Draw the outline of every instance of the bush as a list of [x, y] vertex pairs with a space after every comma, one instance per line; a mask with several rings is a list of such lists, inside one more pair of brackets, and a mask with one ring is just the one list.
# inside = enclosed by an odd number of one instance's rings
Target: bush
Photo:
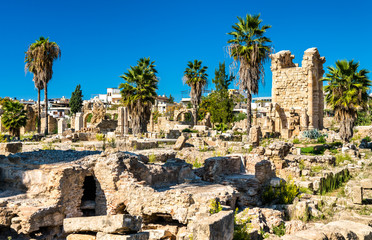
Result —
[[196, 158], [193, 163], [192, 166], [193, 164], [193, 168], [199, 168], [203, 166], [204, 165], [200, 162], [199, 162], [197, 158]]
[[98, 134], [98, 132], [96, 135], [96, 139], [99, 141], [103, 141], [104, 137], [105, 138], [104, 134]]
[[291, 204], [297, 195], [298, 195], [299, 191], [298, 187], [291, 181], [287, 183], [281, 180], [280, 183], [279, 187], [275, 188], [274, 188], [270, 185], [265, 188], [263, 194], [262, 192], [262, 197], [263, 203], [271, 203], [275, 200], [278, 204]]
[[300, 144], [300, 140], [298, 138], [294, 138], [293, 140], [293, 144]]
[[322, 136], [318, 130], [316, 129], [310, 129], [312, 130], [307, 130], [303, 132], [303, 136], [310, 139], [317, 139]]
[[283, 221], [280, 225], [273, 227], [272, 231], [273, 231], [274, 234], [280, 237], [285, 235], [286, 231], [286, 228], [284, 223]]
[[367, 136], [364, 138], [362, 139], [366, 140], [364, 141], [371, 142], [371, 137]]
[[228, 126], [226, 124], [222, 123], [218, 124], [215, 126], [215, 128], [217, 131], [225, 132], [228, 128]]
[[351, 161], [352, 159], [350, 155], [349, 154], [345, 154], [339, 153], [341, 154], [338, 154], [334, 157], [336, 157], [336, 166], [341, 164], [342, 163], [347, 160], [347, 161]]
[[198, 131], [196, 130], [192, 130], [188, 128], [186, 128], [182, 130], [182, 132], [191, 133], [198, 133]]
[[210, 211], [209, 209], [210, 214], [215, 214], [221, 211], [222, 211], [222, 207], [220, 203], [220, 202], [215, 199], [212, 199], [210, 202]]
[[153, 154], [149, 155], [149, 156], [148, 159], [149, 157], [149, 162], [152, 163], [156, 162], [156, 158], [155, 154], [151, 153]]
[[324, 154], [325, 148], [326, 147], [321, 146], [318, 146], [314, 147], [307, 147], [301, 148], [301, 154], [314, 155], [320, 155]]
[[238, 122], [247, 118], [247, 114], [243, 113], [238, 113], [234, 115], [233, 120], [234, 122]]
[[326, 141], [325, 136], [321, 136], [317, 138], [317, 143], [322, 143], [322, 144], [326, 143]]
[[250, 239], [250, 235], [249, 232], [251, 228], [251, 218], [246, 212], [248, 209], [245, 210], [242, 215], [242, 218], [238, 219], [237, 217], [238, 209], [236, 209], [234, 219], [234, 230], [233, 239], [236, 240], [245, 240]]

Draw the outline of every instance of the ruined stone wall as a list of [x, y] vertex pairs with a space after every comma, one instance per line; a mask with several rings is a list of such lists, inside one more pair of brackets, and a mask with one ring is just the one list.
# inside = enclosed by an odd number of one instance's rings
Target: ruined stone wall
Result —
[[272, 63], [271, 67], [272, 73], [272, 101], [280, 106], [284, 111], [288, 119], [289, 115], [289, 110], [293, 108], [300, 115], [302, 111], [306, 109], [309, 117], [309, 128], [323, 129], [323, 112], [324, 108], [323, 83], [319, 81], [324, 74], [323, 65], [325, 58], [320, 56], [318, 50], [315, 48], [310, 48], [305, 51], [302, 63], [302, 68], [292, 62], [294, 58], [290, 51], [281, 51], [270, 56]]

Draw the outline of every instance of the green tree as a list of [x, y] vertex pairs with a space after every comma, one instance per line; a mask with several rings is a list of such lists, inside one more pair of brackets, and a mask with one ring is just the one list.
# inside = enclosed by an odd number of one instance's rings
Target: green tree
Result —
[[233, 121], [233, 116], [234, 102], [233, 98], [229, 94], [228, 89], [230, 85], [234, 78], [233, 76], [226, 73], [225, 63], [220, 63], [219, 68], [215, 70], [215, 78], [211, 80], [215, 85], [216, 89], [211, 95], [210, 93], [211, 99], [211, 105], [210, 109], [211, 117], [211, 123], [221, 123], [228, 124]]
[[[53, 73], [53, 63], [56, 59], [61, 57], [61, 51], [59, 46], [54, 42], [49, 41], [49, 38], [40, 37], [36, 42], [31, 44], [25, 54], [25, 63], [26, 61], [25, 69], [34, 74], [33, 80], [40, 96], [40, 91], [42, 87], [44, 89], [45, 103], [45, 135], [49, 134], [48, 133], [48, 98], [47, 83], [51, 80]], [[40, 102], [40, 97], [38, 97], [38, 102]]]
[[184, 72], [184, 80], [186, 84], [190, 86], [191, 90], [190, 94], [192, 107], [193, 109], [193, 115], [194, 125], [197, 125], [198, 117], [198, 107], [201, 101], [201, 97], [203, 89], [207, 86], [207, 78], [208, 74], [206, 73], [207, 69], [206, 65], [202, 67], [202, 61], [194, 60], [194, 62], [189, 61], [188, 66]]
[[24, 106], [20, 103], [17, 101], [7, 100], [3, 102], [2, 108], [4, 112], [3, 113], [1, 120], [4, 127], [9, 130], [9, 131], [11, 135], [16, 137], [20, 137], [20, 128], [25, 126], [27, 122], [27, 113], [24, 109]]
[[121, 76], [126, 82], [120, 84], [119, 87], [121, 90], [122, 99], [125, 106], [127, 106], [129, 112], [131, 116], [132, 124], [132, 129], [134, 134], [142, 133], [147, 131], [147, 125], [150, 119], [152, 106], [155, 102], [157, 96], [156, 91], [157, 89], [158, 79], [156, 76], [157, 72], [155, 68], [154, 61], [150, 62], [150, 58], [142, 58], [137, 62], [137, 66], [131, 66], [125, 74]]
[[228, 48], [230, 56], [233, 57], [235, 65], [240, 64], [238, 72], [239, 78], [239, 88], [247, 93], [247, 134], [250, 131], [252, 114], [251, 110], [252, 94], [258, 94], [258, 81], [260, 78], [263, 82], [264, 76], [264, 63], [269, 59], [269, 55], [271, 52], [270, 39], [264, 36], [267, 29], [271, 28], [270, 24], [261, 26], [262, 21], [259, 14], [257, 15], [251, 15], [247, 14], [245, 18], [238, 17], [238, 22], [232, 26], [233, 31], [227, 34], [232, 36], [232, 39], [228, 40], [229, 45]]
[[76, 114], [74, 113], [80, 112], [83, 105], [83, 96], [80, 84], [78, 84], [74, 92], [72, 92], [71, 98], [69, 104], [69, 105], [71, 109], [71, 113]]
[[169, 98], [169, 103], [173, 104], [174, 102], [174, 98], [170, 93]]
[[371, 80], [369, 80], [367, 74], [370, 72], [365, 69], [358, 70], [359, 66], [358, 62], [343, 60], [338, 60], [336, 63], [336, 67], [328, 67], [328, 72], [322, 81], [326, 81], [329, 83], [324, 88], [326, 97], [325, 99], [327, 103], [331, 108], [334, 111], [336, 120], [340, 122], [340, 129], [339, 133], [342, 140], [346, 142], [349, 142], [353, 135], [353, 127], [359, 110], [366, 109], [369, 98], [368, 91], [371, 85]]

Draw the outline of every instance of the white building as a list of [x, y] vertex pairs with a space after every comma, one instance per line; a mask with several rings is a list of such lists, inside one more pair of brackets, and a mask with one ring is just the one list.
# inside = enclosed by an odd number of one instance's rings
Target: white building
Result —
[[152, 109], [156, 110], [155, 109], [160, 113], [165, 113], [167, 109], [167, 107], [173, 105], [173, 103], [169, 103], [169, 98], [164, 95], [162, 96], [159, 95], [155, 100], [154, 108]]
[[120, 89], [116, 88], [107, 88], [107, 93], [105, 94], [98, 94], [98, 99], [104, 103], [109, 104], [119, 104], [121, 99], [121, 96]]

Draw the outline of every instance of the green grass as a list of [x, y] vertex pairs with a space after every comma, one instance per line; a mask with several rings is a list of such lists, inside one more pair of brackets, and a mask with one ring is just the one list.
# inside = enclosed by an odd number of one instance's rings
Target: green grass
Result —
[[325, 148], [326, 147], [320, 146], [317, 146], [313, 147], [305, 147], [301, 148], [301, 154], [310, 155], [320, 155], [324, 154]]
[[349, 154], [345, 154], [339, 153], [341, 154], [338, 154], [334, 157], [336, 157], [336, 166], [337, 166], [345, 162], [346, 161], [352, 161], [352, 159], [350, 155]]

